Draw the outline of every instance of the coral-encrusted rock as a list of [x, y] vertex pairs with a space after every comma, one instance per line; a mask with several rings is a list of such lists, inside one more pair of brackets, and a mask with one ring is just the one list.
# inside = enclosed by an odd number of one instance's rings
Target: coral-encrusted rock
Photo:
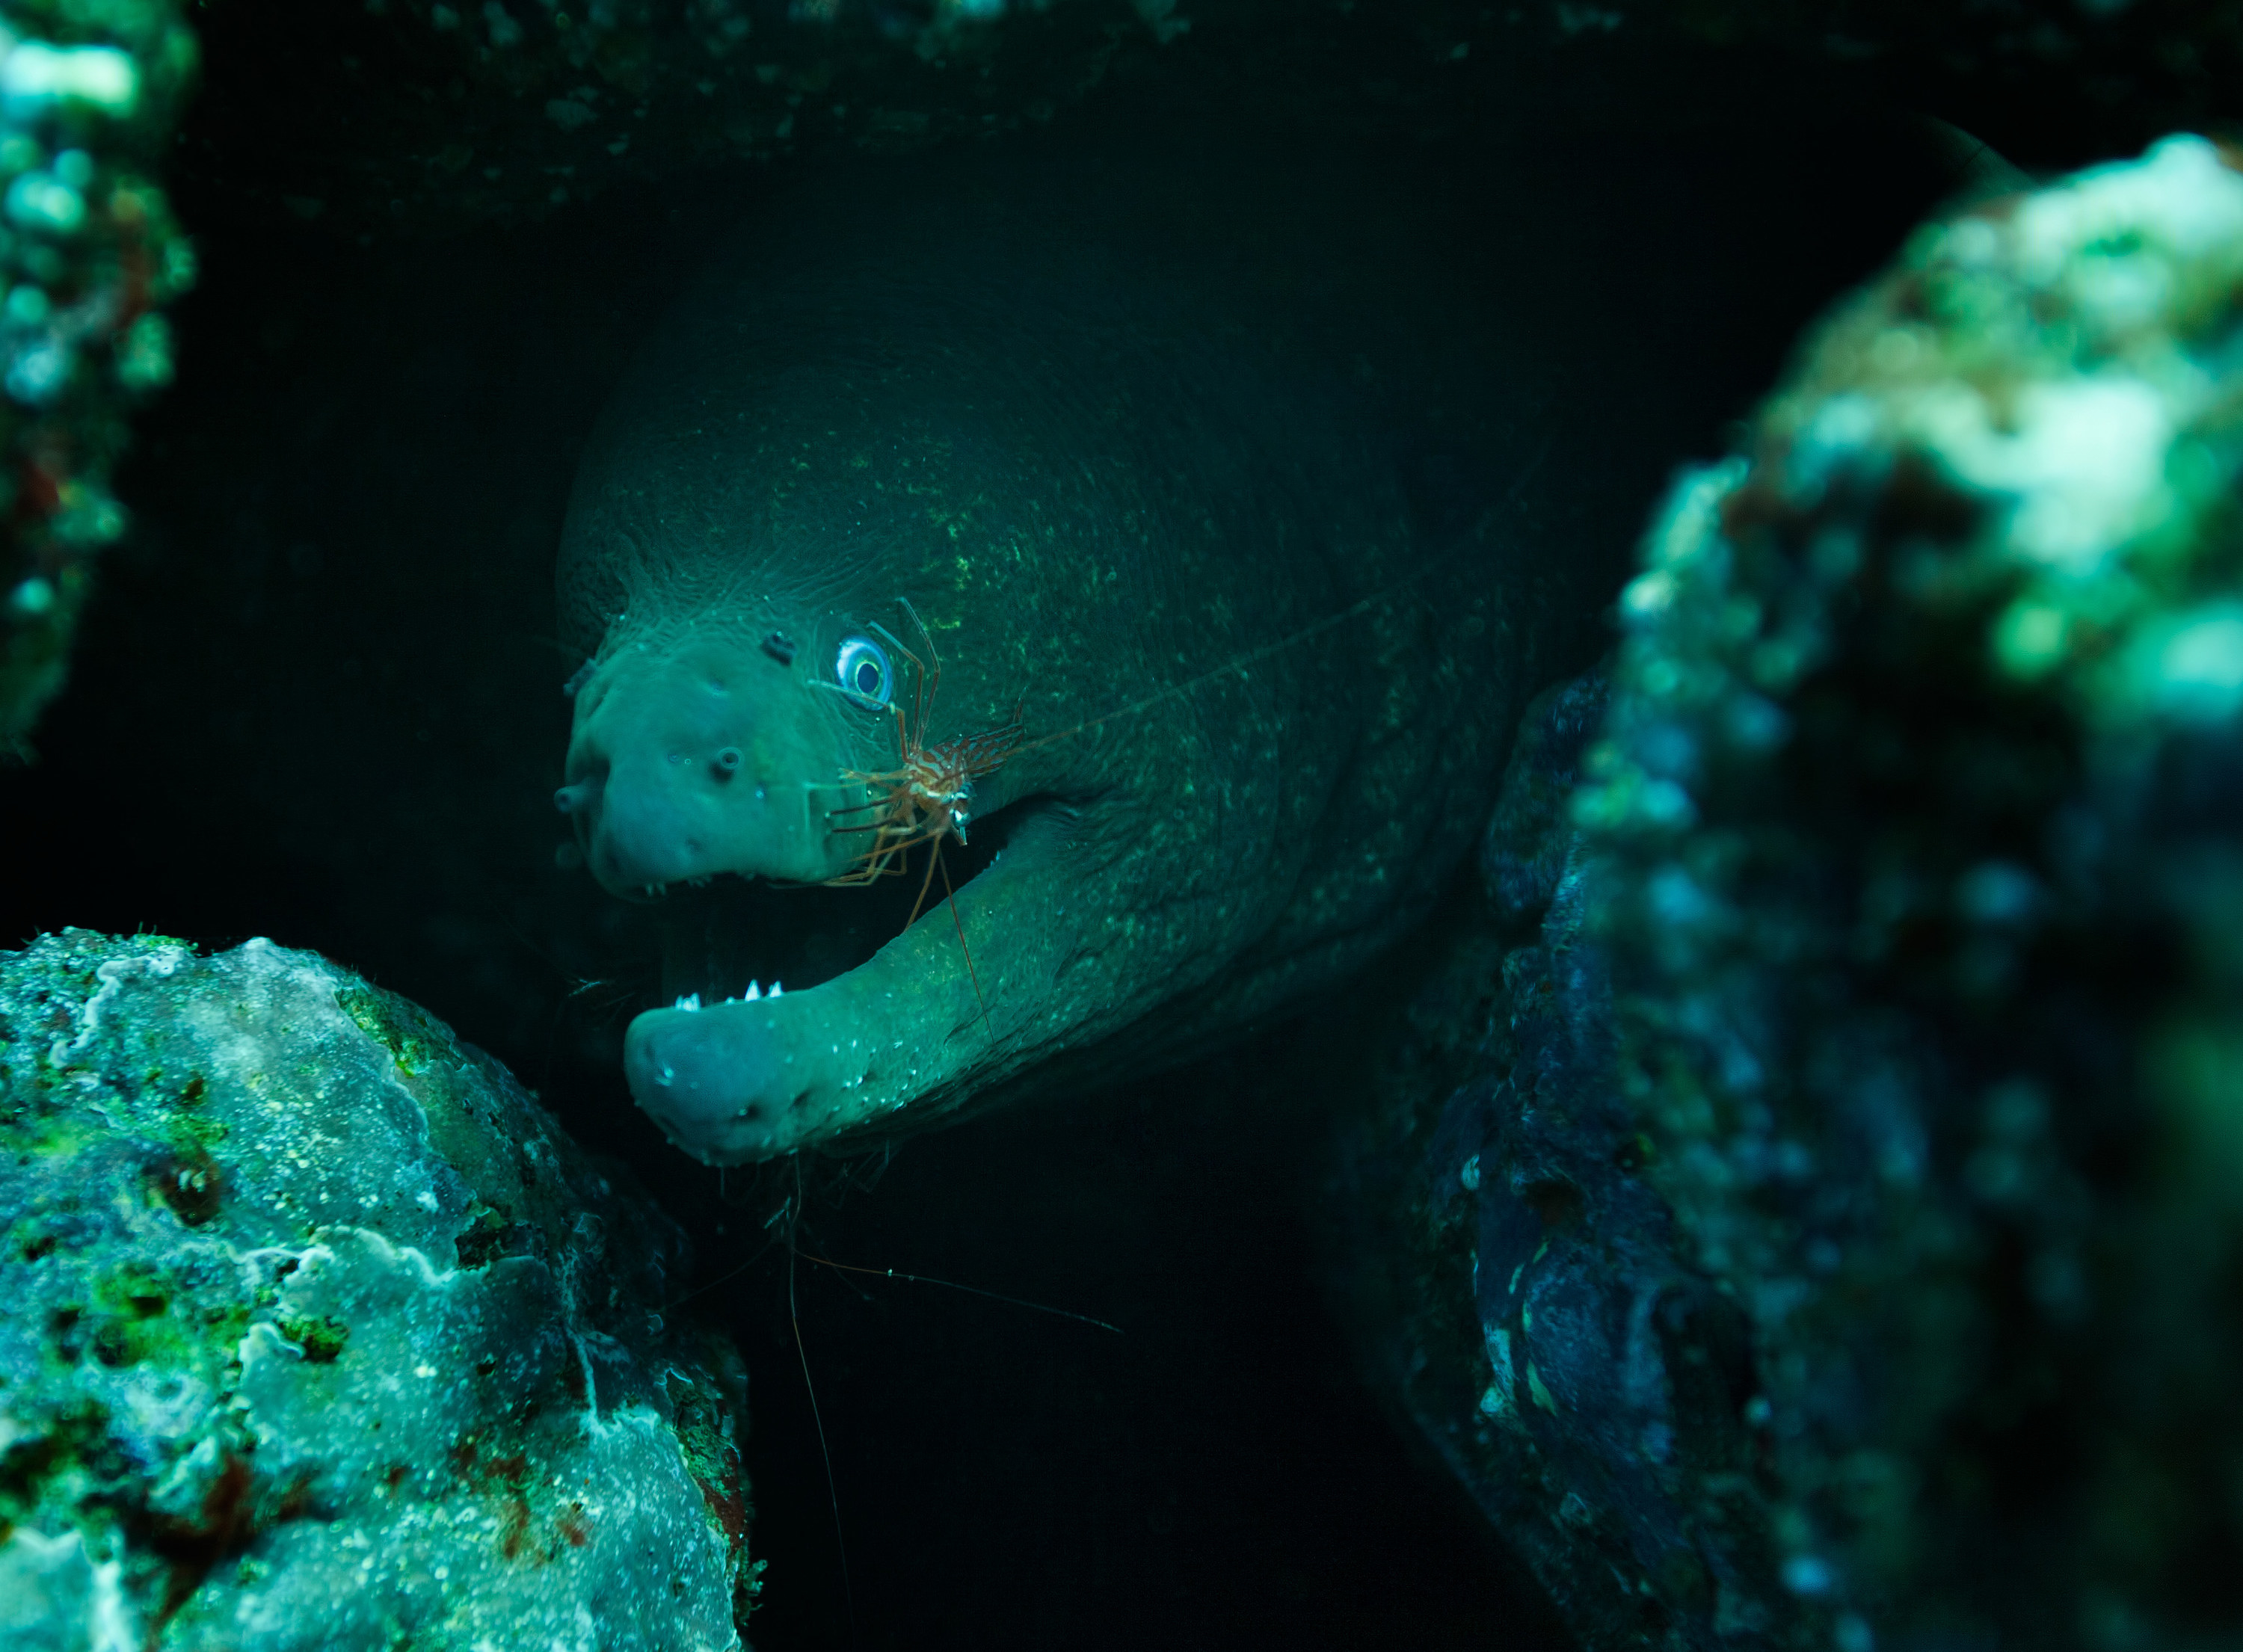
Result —
[[156, 937], [122, 941], [74, 930], [0, 958], [0, 1639], [11, 1648], [732, 1647], [756, 1585], [735, 1427], [745, 1378], [732, 1351], [664, 1321], [687, 1263], [682, 1235], [587, 1159], [504, 1071], [421, 1011], [320, 958], [257, 941], [214, 957]]
[[1685, 480], [1629, 591], [1608, 723], [1574, 813], [1589, 836], [1627, 1085], [1654, 1151], [1647, 1170], [1687, 1232], [1693, 1259], [1750, 1314], [1757, 1360], [1754, 1410], [1788, 1588], [1828, 1644], [2122, 1646], [2228, 1643], [2243, 1628], [2243, 175], [2210, 143], [2176, 138], [2146, 156], [1924, 228], [1890, 272], [1823, 326], [1733, 462]]
[[1606, 702], [1600, 673], [1545, 694], [1525, 719], [1480, 858], [1488, 907], [1411, 1006], [1409, 1031], [1386, 1053], [1376, 1107], [1344, 1140], [1345, 1206], [1353, 1226], [1343, 1266], [1379, 1378], [1548, 1594], [1568, 1628], [1589, 1648], [1782, 1645], [1791, 1603], [1781, 1583], [1743, 1406], [1752, 1391], [1750, 1337], [1743, 1312], [1694, 1267], [1668, 1206], [1643, 1176], [1644, 1142], [1616, 1060], [1612, 999], [1604, 954], [1584, 930], [1590, 905], [1567, 804]]
[[1375, 1342], [1397, 1394], [1593, 1648], [2108, 1648], [2233, 1645], [2243, 1626], [2243, 178], [2213, 145], [2182, 138], [2147, 156], [1925, 226], [1890, 272], [1821, 326], [1734, 460], [1685, 478], [1647, 543], [1602, 727], [1583, 753], [1585, 689], [1566, 690], [1529, 721], [1483, 861], [1492, 906], [1421, 1001], [1347, 1162], [1387, 1324]]
[[112, 0], [100, 4], [11, 4], [0, 12], [0, 283], [8, 294], [0, 316], [0, 750], [22, 747], [45, 703], [61, 688], [77, 621], [91, 592], [96, 559], [126, 531], [125, 511], [111, 491], [111, 474], [127, 444], [126, 414], [173, 372], [167, 307], [193, 283], [194, 256], [152, 174], [174, 142], [174, 125], [195, 75], [196, 38], [174, 0]]

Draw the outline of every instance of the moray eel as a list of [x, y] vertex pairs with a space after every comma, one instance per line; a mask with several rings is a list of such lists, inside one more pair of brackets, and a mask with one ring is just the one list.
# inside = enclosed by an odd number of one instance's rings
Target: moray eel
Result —
[[[1126, 1074], [1199, 1048], [1345, 980], [1425, 917], [1485, 817], [1552, 600], [1523, 570], [1547, 561], [1526, 502], [1543, 413], [1517, 373], [1493, 412], [1470, 407], [1504, 347], [1382, 224], [1372, 189], [1338, 214], [1330, 178], [1292, 192], [1149, 166], [977, 152], [775, 205], [663, 325], [603, 416], [578, 471], [558, 571], [562, 619], [585, 648], [560, 802], [607, 889], [681, 907], [667, 997], [630, 1026], [624, 1057], [630, 1092], [679, 1147], [724, 1165], [921, 1126], [988, 1095]], [[815, 890], [861, 864], [874, 789], [844, 776], [896, 769], [904, 740], [926, 746], [1018, 722], [1019, 745], [958, 807], [969, 850], [947, 845], [954, 905], [938, 878], [918, 920], [857, 889]], [[893, 887], [914, 893], [926, 873], [922, 848]]]

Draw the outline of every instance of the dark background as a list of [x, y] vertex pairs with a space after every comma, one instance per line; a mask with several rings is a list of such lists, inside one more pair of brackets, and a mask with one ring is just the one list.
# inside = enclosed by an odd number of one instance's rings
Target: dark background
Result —
[[[1466, 1503], [1381, 1413], [1318, 1281], [1319, 1119], [1351, 1085], [1347, 1060], [1304, 1060], [1299, 1028], [1269, 1028], [1237, 1051], [1133, 1089], [978, 1121], [851, 1165], [821, 1160], [720, 1177], [666, 1148], [631, 1107], [615, 1064], [622, 1030], [654, 987], [649, 923], [567, 867], [551, 802], [569, 719], [549, 583], [574, 456], [610, 384], [705, 245], [764, 207], [771, 171], [684, 174], [524, 226], [396, 242], [322, 232], [186, 166], [176, 184], [205, 273], [178, 313], [182, 379], [152, 411], [120, 485], [138, 526], [107, 563], [68, 692], [44, 722], [34, 765], [0, 773], [9, 859], [0, 943], [59, 926], [161, 930], [219, 947], [255, 934], [323, 952], [420, 1001], [512, 1065], [583, 1140], [628, 1160], [697, 1238], [704, 1310], [740, 1340], [756, 1385], [746, 1449], [769, 1586], [752, 1631], [766, 1652], [851, 1643], [832, 1511], [789, 1315], [791, 1288], [830, 1447], [860, 1647], [1536, 1647], [1562, 1643]], [[1459, 249], [1549, 296], [1551, 325], [1589, 328], [1560, 482], [1595, 503], [1592, 555], [1619, 562], [1674, 465], [1717, 454], [1808, 319], [1884, 257], [1941, 186], [1925, 151], [1852, 84], [1778, 83], [1711, 62], [1639, 98], [1591, 64], [1572, 100], [1556, 70], [1538, 80], [1534, 122], [1492, 106], [1450, 108], [1431, 138], [1414, 115], [1364, 127], [1411, 165], [1438, 168], [1478, 236]], [[799, 1190], [805, 1252], [952, 1280], [1109, 1320], [1123, 1334], [937, 1287], [790, 1265], [763, 1222]], [[1156, 119], [1122, 90], [1061, 119]], [[1431, 940], [1410, 948], [1366, 997], [1391, 1002]]]

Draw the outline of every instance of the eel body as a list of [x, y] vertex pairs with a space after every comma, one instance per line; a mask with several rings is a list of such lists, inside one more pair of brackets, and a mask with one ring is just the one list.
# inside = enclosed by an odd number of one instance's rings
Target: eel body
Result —
[[[1193, 168], [1011, 160], [973, 153], [779, 210], [706, 278], [659, 332], [609, 409], [579, 471], [559, 567], [562, 620], [586, 650], [561, 802], [603, 885], [692, 912], [663, 1007], [637, 1017], [624, 1048], [631, 1093], [681, 1148], [720, 1165], [920, 1126], [990, 1093], [1127, 1071], [1197, 1047], [1341, 983], [1426, 916], [1485, 816], [1552, 603], [1532, 571], [1550, 562], [1523, 494], [1539, 454], [1534, 396], [1501, 383], [1503, 345], [1394, 238], [1376, 211], [1339, 212], [1318, 190], [1208, 180]], [[1010, 753], [958, 806], [970, 854], [955, 843], [917, 921], [879, 935], [864, 890], [813, 889], [861, 865], [880, 789], [846, 777], [897, 769], [900, 749], [1018, 725]], [[924, 847], [897, 885], [920, 886]]]

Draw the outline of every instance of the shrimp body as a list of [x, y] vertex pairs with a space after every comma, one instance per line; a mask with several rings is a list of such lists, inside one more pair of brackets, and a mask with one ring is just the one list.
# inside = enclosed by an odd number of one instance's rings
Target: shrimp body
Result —
[[873, 801], [834, 813], [839, 817], [870, 813], [873, 818], [863, 823], [837, 827], [841, 831], [873, 833], [872, 843], [860, 852], [852, 870], [825, 882], [835, 886], [861, 885], [899, 870], [904, 853], [919, 843], [949, 839], [966, 845], [973, 782], [997, 771], [1020, 740], [1022, 729], [1017, 722], [926, 748], [913, 743], [899, 716], [899, 766], [885, 771], [844, 770], [841, 778], [880, 793]]
[[1023, 729], [1016, 716], [1003, 726], [927, 747], [922, 743], [940, 685], [941, 665], [930, 635], [907, 599], [901, 603], [927, 648], [926, 662], [880, 627], [873, 627], [911, 667], [913, 676], [912, 710], [907, 717], [901, 702], [892, 704], [898, 739], [898, 767], [882, 771], [843, 770], [842, 780], [878, 792], [870, 802], [832, 812], [837, 821], [864, 814], [872, 816], [862, 823], [837, 825], [839, 832], [872, 832], [872, 843], [858, 855], [851, 870], [825, 882], [833, 886], [861, 886], [901, 870], [906, 851], [924, 842], [935, 844], [935, 859], [946, 837], [965, 846], [973, 782], [998, 770], [1021, 741]]

